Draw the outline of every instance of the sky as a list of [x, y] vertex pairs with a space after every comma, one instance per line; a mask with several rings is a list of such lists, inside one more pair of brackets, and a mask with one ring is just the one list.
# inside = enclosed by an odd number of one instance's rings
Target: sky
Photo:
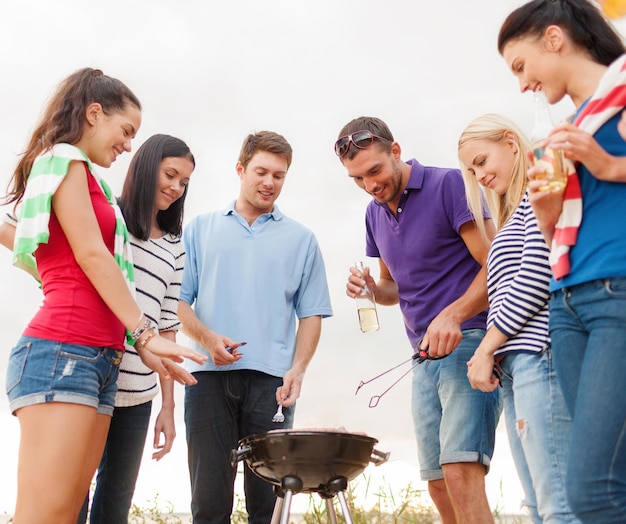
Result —
[[[391, 461], [368, 474], [420, 485], [410, 411], [410, 377], [405, 377], [383, 397], [377, 408], [368, 408], [369, 397], [385, 390], [400, 375], [387, 375], [354, 393], [358, 384], [411, 357], [398, 307], [379, 307], [381, 329], [374, 333], [360, 333], [354, 301], [344, 294], [349, 267], [359, 259], [376, 268], [378, 263], [364, 257], [364, 210], [370, 198], [351, 182], [331, 149], [341, 127], [351, 119], [366, 114], [384, 119], [402, 148], [404, 159], [416, 158], [424, 165], [458, 167], [456, 144], [460, 133], [472, 118], [491, 111], [509, 116], [530, 134], [532, 123], [532, 99], [519, 93], [519, 85], [496, 50], [496, 35], [507, 13], [524, 2], [516, 0], [450, 0], [443, 2], [396, 0], [317, 0], [313, 3], [296, 0], [177, 0], [92, 0], [3, 0], [0, 9], [0, 114], [0, 184], [3, 191], [47, 98], [59, 81], [79, 67], [96, 67], [126, 83], [143, 103], [143, 123], [133, 144], [134, 150], [153, 133], [167, 133], [186, 140], [197, 160], [186, 204], [186, 222], [197, 214], [222, 208], [238, 195], [238, 180], [234, 169], [241, 142], [249, 132], [267, 129], [282, 133], [294, 148], [294, 158], [278, 203], [283, 212], [314, 230], [323, 252], [335, 316], [324, 321], [321, 342], [306, 375], [295, 418], [295, 428], [338, 428], [365, 433], [379, 440], [376, 449], [391, 453]], [[9, 251], [0, 251], [0, 315], [2, 319], [0, 385], [4, 391], [7, 355], [40, 302], [40, 292], [31, 277], [11, 266]], [[187, 511], [189, 503], [181, 387], [176, 388], [178, 436], [172, 453], [156, 465], [146, 452], [135, 499], [171, 501], [177, 511]], [[2, 393], [0, 405], [0, 515], [13, 512], [19, 428]], [[513, 471], [504, 428], [500, 424], [491, 474], [487, 478], [490, 504], [516, 512], [521, 492]], [[111, 168], [99, 171], [118, 193], [133, 153], [122, 156]], [[552, 108], [555, 122], [574, 110], [567, 100]], [[624, 23], [615, 23], [624, 35]]]

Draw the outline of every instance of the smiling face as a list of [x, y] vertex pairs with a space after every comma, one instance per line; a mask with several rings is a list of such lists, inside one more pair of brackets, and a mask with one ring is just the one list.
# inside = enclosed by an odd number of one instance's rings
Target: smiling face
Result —
[[561, 100], [567, 93], [567, 76], [562, 53], [565, 34], [556, 26], [550, 26], [541, 38], [533, 37], [521, 37], [510, 41], [503, 48], [502, 55], [511, 71], [518, 80], [521, 92], [541, 90], [545, 92], [549, 103], [554, 104]]
[[241, 162], [237, 162], [236, 169], [241, 181], [240, 193], [236, 205], [238, 213], [250, 221], [255, 219], [262, 214], [271, 212], [283, 186], [289, 165], [285, 157], [265, 151], [257, 151], [252, 157], [245, 168]]
[[192, 173], [194, 169], [194, 165], [192, 161], [185, 157], [166, 157], [161, 161], [158, 174], [155, 201], [156, 211], [163, 211], [169, 208], [170, 205], [183, 196], [185, 189], [189, 182]]
[[81, 138], [75, 145], [85, 152], [92, 162], [105, 168], [109, 168], [120, 154], [131, 151], [131, 141], [136, 135], [141, 123], [141, 111], [133, 104], [127, 104], [123, 111], [105, 114], [99, 103], [92, 103], [86, 111], [87, 124]]
[[509, 139], [504, 139], [497, 141], [486, 139], [474, 139], [466, 141], [459, 149], [459, 157], [465, 169], [474, 176], [477, 182], [484, 187], [500, 195], [505, 194], [510, 187], [515, 159], [518, 149], [517, 144]]
[[360, 150], [352, 159], [344, 158], [343, 163], [349, 175], [359, 187], [372, 196], [377, 202], [387, 205], [392, 211], [396, 209], [403, 190], [410, 174], [410, 168], [400, 160], [400, 147], [395, 141], [391, 146], [391, 152], [384, 151], [375, 141], [372, 145]]

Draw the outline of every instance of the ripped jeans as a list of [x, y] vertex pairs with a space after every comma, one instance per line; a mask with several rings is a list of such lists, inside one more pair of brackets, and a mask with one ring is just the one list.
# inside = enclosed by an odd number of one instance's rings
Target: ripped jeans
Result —
[[552, 523], [579, 522], [574, 516], [567, 502], [565, 480], [571, 420], [565, 404], [562, 392], [556, 379], [551, 349], [547, 348], [541, 353], [509, 353], [500, 362], [502, 390], [501, 397], [503, 401], [508, 438], [516, 469], [526, 497], [522, 504], [527, 508], [534, 523]]

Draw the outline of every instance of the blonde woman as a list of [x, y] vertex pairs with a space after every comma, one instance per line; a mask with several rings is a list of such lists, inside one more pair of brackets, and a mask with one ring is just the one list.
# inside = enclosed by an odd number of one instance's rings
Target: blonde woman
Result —
[[486, 335], [468, 364], [468, 377], [472, 386], [483, 391], [492, 391], [501, 385], [507, 431], [514, 460], [526, 497], [524, 503], [535, 522], [575, 522], [566, 499], [564, 480], [567, 446], [571, 422], [554, 373], [548, 327], [548, 303], [551, 272], [548, 260], [549, 250], [538, 227], [526, 194], [529, 145], [527, 139], [508, 118], [488, 113], [472, 121], [461, 134], [458, 151], [469, 205], [475, 216], [482, 216], [481, 209], [485, 199], [496, 224], [498, 232], [492, 242], [487, 261], [489, 309]]

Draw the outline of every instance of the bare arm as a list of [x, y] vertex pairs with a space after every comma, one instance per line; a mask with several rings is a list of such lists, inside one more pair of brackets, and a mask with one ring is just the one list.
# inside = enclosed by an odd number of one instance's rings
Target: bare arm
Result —
[[87, 181], [83, 166], [77, 162], [72, 162], [67, 175], [53, 196], [52, 205], [78, 264], [84, 272], [99, 294], [117, 317], [129, 331], [137, 327], [142, 313], [129, 291], [123, 276], [103, 240], [89, 196]]
[[[182, 326], [182, 331], [189, 337], [194, 340], [207, 350], [213, 360], [215, 365], [225, 365], [234, 363], [242, 357], [236, 348], [239, 347], [241, 341], [236, 342], [226, 336], [218, 334], [210, 329], [202, 323], [191, 306], [180, 298], [178, 305], [178, 316]], [[226, 350], [227, 347], [233, 348], [232, 353]]]
[[346, 287], [346, 295], [352, 298], [356, 298], [361, 292], [365, 284], [373, 292], [376, 303], [383, 305], [394, 305], [398, 303], [399, 299], [397, 284], [392, 277], [387, 266], [382, 259], [379, 259], [379, 269], [380, 273], [379, 280], [375, 281], [371, 274], [370, 269], [366, 267], [362, 276], [356, 268], [350, 267], [350, 273]]
[[[8, 222], [3, 219], [0, 223], [0, 244], [5, 247], [11, 251], [13, 251], [14, 242], [16, 231], [16, 223]], [[39, 282], [41, 280], [36, 268], [32, 268], [32, 270], [30, 266], [26, 266], [22, 268], [32, 276]]]
[[528, 179], [529, 201], [537, 220], [538, 226], [542, 234], [547, 245], [551, 246], [553, 236], [556, 224], [563, 208], [564, 190], [545, 191], [541, 191], [540, 188], [546, 185], [544, 180], [534, 180], [535, 175], [542, 172], [542, 168], [534, 166], [528, 169]]
[[[90, 199], [87, 181], [82, 163], [72, 161], [66, 176], [54, 194], [52, 200], [52, 206], [63, 230], [77, 262], [100, 296], [126, 329], [131, 330], [136, 328], [142, 317], [142, 312], [133, 297], [118, 266], [105, 245]], [[163, 357], [168, 357], [180, 362], [184, 356], [200, 363], [205, 361], [206, 357], [159, 336], [155, 336], [143, 347], [151, 352]], [[169, 376], [164, 367], [154, 370], [167, 377]], [[139, 351], [141, 356], [145, 351]]]
[[468, 362], [468, 378], [472, 387], [485, 392], [489, 392], [493, 391], [497, 388], [499, 381], [493, 374], [494, 358], [494, 354], [497, 349], [508, 340], [507, 336], [499, 330], [496, 326], [492, 326], [487, 332], [471, 359]]
[[[463, 322], [484, 310], [488, 307], [486, 262], [489, 249], [474, 222], [466, 222], [460, 229], [460, 235], [472, 256], [482, 267], [477, 274], [463, 295], [443, 309], [432, 321], [428, 327], [421, 346], [422, 349], [429, 348], [430, 355], [435, 357], [450, 354], [458, 345], [462, 338], [461, 326]], [[493, 238], [495, 231], [492, 220], [488, 220], [485, 225], [489, 238]]]
[[294, 404], [300, 395], [303, 378], [306, 370], [316, 350], [319, 340], [321, 332], [321, 324], [322, 320], [321, 316], [312, 316], [299, 319], [298, 329], [296, 336], [296, 345], [294, 358], [292, 366], [285, 374], [283, 378], [283, 385], [277, 389], [276, 396], [278, 403], [282, 398], [284, 407], [287, 407]]
[[2, 220], [0, 223], [0, 244], [11, 251], [13, 250], [14, 240], [16, 229], [14, 225]]
[[[175, 406], [174, 395], [174, 382], [171, 380], [162, 380], [160, 377], [161, 401], [161, 408], [155, 422], [154, 432], [153, 447], [156, 451], [152, 454], [152, 458], [158, 461], [170, 452], [176, 435], [174, 413]], [[176, 332], [171, 331], [161, 331], [160, 335], [175, 343], [176, 339]], [[161, 441], [161, 435], [163, 435], [163, 441]]]

